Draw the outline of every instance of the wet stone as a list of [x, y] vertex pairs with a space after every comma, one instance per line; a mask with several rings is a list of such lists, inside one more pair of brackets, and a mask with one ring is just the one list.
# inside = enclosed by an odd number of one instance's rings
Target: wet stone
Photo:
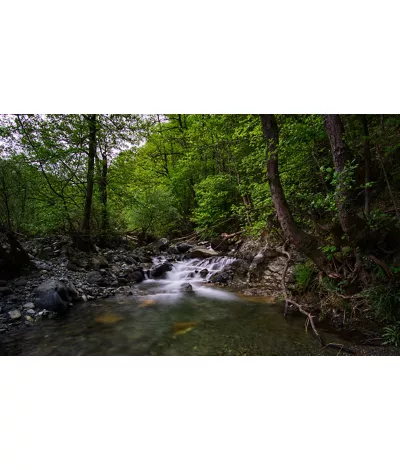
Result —
[[23, 307], [25, 309], [33, 309], [35, 306], [33, 302], [28, 302], [24, 304]]
[[11, 310], [9, 313], [10, 318], [13, 320], [19, 319], [21, 316], [21, 312], [19, 310], [15, 309], [16, 310]]

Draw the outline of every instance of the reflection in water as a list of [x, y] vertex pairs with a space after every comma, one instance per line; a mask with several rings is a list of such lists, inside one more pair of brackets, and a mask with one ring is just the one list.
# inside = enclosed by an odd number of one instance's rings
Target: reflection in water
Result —
[[[135, 286], [135, 295], [127, 298], [112, 298], [78, 305], [65, 316], [58, 318], [44, 318], [27, 330], [19, 341], [19, 354], [42, 355], [304, 355], [333, 354], [326, 350], [322, 351], [311, 333], [305, 334], [303, 316], [283, 318], [283, 305], [265, 302], [263, 297], [257, 301], [205, 284], [199, 274], [199, 270], [217, 265], [220, 269], [221, 263], [232, 262], [228, 257], [222, 260], [192, 260], [176, 264], [163, 280], [147, 280]], [[181, 292], [180, 287], [183, 282], [191, 282], [194, 292]], [[334, 342], [343, 342], [336, 337], [325, 332], [326, 340]]]

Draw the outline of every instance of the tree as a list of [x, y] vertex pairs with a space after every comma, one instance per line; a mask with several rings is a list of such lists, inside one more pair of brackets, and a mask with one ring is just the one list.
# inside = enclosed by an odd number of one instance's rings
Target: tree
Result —
[[319, 249], [317, 241], [313, 236], [307, 233], [299, 227], [296, 223], [286, 200], [280, 177], [278, 163], [279, 134], [278, 127], [275, 116], [271, 114], [261, 114], [262, 129], [266, 140], [267, 148], [266, 155], [267, 159], [268, 181], [271, 194], [279, 223], [286, 238], [302, 253], [309, 257], [323, 271], [328, 272], [328, 265], [326, 257], [323, 252]]
[[88, 248], [91, 246], [90, 239], [90, 221], [93, 195], [94, 177], [94, 170], [96, 155], [97, 141], [96, 143], [97, 127], [97, 118], [95, 114], [84, 116], [88, 123], [89, 129], [89, 146], [88, 153], [87, 176], [86, 192], [82, 229], [83, 236]]
[[338, 210], [339, 221], [344, 233], [348, 236], [349, 242], [357, 244], [365, 235], [364, 231], [366, 224], [357, 214], [357, 209], [354, 203], [351, 181], [350, 151], [344, 139], [344, 128], [341, 120], [339, 114], [333, 114], [329, 115], [324, 115], [324, 121], [331, 147], [333, 163], [337, 177], [336, 196], [336, 202]]

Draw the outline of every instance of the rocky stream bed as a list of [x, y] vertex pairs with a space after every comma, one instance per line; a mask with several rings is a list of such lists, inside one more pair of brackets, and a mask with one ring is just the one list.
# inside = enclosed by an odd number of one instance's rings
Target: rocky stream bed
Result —
[[[190, 355], [197, 354], [226, 355], [305, 355], [338, 354], [320, 347], [310, 333], [304, 333], [304, 318], [300, 315], [291, 315], [288, 320], [283, 318], [283, 303], [278, 301], [280, 281], [285, 260], [279, 250], [250, 241], [219, 253], [207, 242], [197, 245], [182, 243], [171, 244], [165, 238], [144, 247], [121, 246], [114, 249], [96, 249], [91, 255], [75, 250], [67, 238], [59, 238], [36, 240], [25, 244], [35, 269], [11, 281], [0, 281], [0, 349], [2, 354], [71, 355], [81, 354]], [[324, 335], [329, 341], [351, 348], [354, 354], [398, 354], [396, 348], [373, 347], [354, 344], [349, 338], [339, 337], [332, 329], [322, 324]], [[289, 282], [293, 272], [289, 269]]]

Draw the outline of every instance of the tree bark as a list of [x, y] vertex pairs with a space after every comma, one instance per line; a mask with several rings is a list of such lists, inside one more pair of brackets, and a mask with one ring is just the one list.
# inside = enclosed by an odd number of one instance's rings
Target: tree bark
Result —
[[359, 240], [364, 237], [363, 230], [365, 227], [365, 222], [357, 216], [355, 207], [352, 198], [352, 193], [345, 180], [345, 175], [346, 165], [350, 160], [350, 153], [347, 145], [344, 140], [344, 128], [341, 120], [339, 114], [331, 114], [329, 115], [324, 115], [324, 120], [325, 126], [330, 142], [334, 167], [338, 176], [338, 180], [336, 190], [336, 202], [338, 210], [339, 220], [341, 226], [344, 232], [349, 238], [349, 242], [353, 242], [357, 245]]
[[89, 128], [89, 146], [88, 159], [87, 178], [86, 199], [85, 197], [84, 215], [82, 225], [82, 230], [83, 234], [86, 238], [90, 237], [90, 224], [92, 205], [93, 194], [94, 180], [94, 169], [96, 153], [96, 148], [97, 144], [96, 139], [96, 115], [92, 114], [84, 117], [88, 120]]
[[263, 131], [267, 145], [267, 162], [268, 180], [272, 199], [277, 215], [279, 222], [285, 237], [302, 253], [311, 259], [321, 271], [328, 272], [328, 262], [326, 257], [323, 252], [319, 249], [317, 241], [313, 236], [305, 232], [296, 224], [287, 202], [281, 182], [278, 165], [278, 155], [279, 133], [277, 123], [274, 115], [270, 114], [260, 114]]
[[102, 161], [100, 185], [100, 194], [102, 206], [101, 226], [102, 236], [106, 238], [109, 226], [108, 221], [108, 212], [107, 203], [108, 199], [107, 186], [108, 165], [107, 158], [107, 154], [105, 150], [102, 154]]
[[369, 134], [368, 123], [366, 115], [361, 115], [361, 121], [363, 126], [364, 144], [364, 172], [365, 178], [364, 205], [364, 209], [366, 217], [369, 217], [370, 213], [370, 208], [371, 190], [368, 186], [370, 182], [371, 176], [371, 162], [370, 139]]

